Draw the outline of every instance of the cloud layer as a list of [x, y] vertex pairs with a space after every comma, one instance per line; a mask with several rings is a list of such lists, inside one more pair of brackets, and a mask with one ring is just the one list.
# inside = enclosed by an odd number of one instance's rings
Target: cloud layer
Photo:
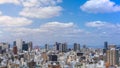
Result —
[[110, 37], [116, 35], [116, 36], [120, 34], [120, 24], [114, 24], [102, 21], [94, 21], [86, 23], [86, 26], [90, 28], [95, 28], [93, 33], [95, 33], [97, 35], [107, 36]]
[[19, 38], [21, 38], [29, 40], [33, 39], [31, 40], [35, 43], [40, 43], [40, 42], [45, 44], [46, 43], [51, 43], [51, 42], [53, 43], [57, 41], [64, 42], [68, 41], [67, 42], [71, 40], [70, 38], [80, 37], [79, 36], [80, 34], [84, 34], [87, 33], [83, 30], [79, 28], [73, 23], [69, 22], [65, 23], [59, 22], [48, 22], [46, 23], [41, 25], [37, 28], [33, 28], [21, 27], [23, 26], [19, 27], [9, 27], [3, 28], [3, 29], [2, 31], [6, 33], [7, 32], [9, 33], [10, 37]]
[[62, 0], [0, 0], [0, 4], [6, 4], [4, 3], [19, 5], [23, 7], [23, 8], [19, 13], [20, 16], [23, 16], [29, 18], [39, 18], [37, 19], [50, 18], [55, 17], [60, 15], [62, 10], [64, 9], [62, 7], [57, 5], [58, 4], [62, 2]]
[[27, 19], [23, 17], [17, 17], [3, 16], [1, 14], [0, 19], [0, 26], [10, 27], [11, 25], [11, 27], [24, 26], [32, 24], [32, 21]]
[[59, 6], [48, 6], [50, 7], [45, 7], [35, 8], [37, 7], [31, 8], [24, 8], [20, 13], [20, 15], [30, 18], [41, 18], [39, 19], [50, 18], [55, 17], [60, 15], [62, 8]]
[[62, 0], [25, 0], [21, 1], [21, 2], [24, 8], [23, 9], [20, 13], [21, 16], [24, 16], [30, 18], [41, 18], [39, 19], [43, 18], [41, 19], [46, 18], [50, 18], [54, 17], [59, 16], [62, 10], [62, 7], [58, 6], [57, 5], [57, 4], [62, 2]]
[[116, 12], [120, 12], [120, 6], [109, 0], [89, 0], [80, 7], [82, 11], [83, 11], [91, 13], [105, 13]]
[[72, 33], [70, 34], [75, 33], [83, 32], [83, 30], [78, 29], [76, 25], [72, 23], [68, 23], [54, 22], [49, 22], [47, 23], [42, 25], [41, 24], [39, 28], [24, 28], [26, 27], [14, 28], [13, 30], [13, 27], [3, 29], [6, 31], [10, 31], [10, 33], [15, 34], [22, 34], [22, 33], [26, 35], [34, 34], [38, 34], [39, 33], [44, 35], [45, 34], [52, 35], [53, 36], [57, 35], [55, 36], [60, 35], [61, 36], [67, 34], [65, 35]]
[[10, 3], [18, 5], [19, 4], [20, 4], [19, 0], [0, 0], [0, 4]]

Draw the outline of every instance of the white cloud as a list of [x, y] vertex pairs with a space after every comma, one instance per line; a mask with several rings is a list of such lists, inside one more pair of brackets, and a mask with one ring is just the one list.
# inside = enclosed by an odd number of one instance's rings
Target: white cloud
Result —
[[57, 4], [62, 2], [62, 0], [22, 0], [21, 2], [24, 7], [42, 7], [49, 6], [53, 6], [57, 5]]
[[113, 28], [115, 27], [119, 24], [112, 24], [107, 22], [101, 21], [93, 21], [91, 22], [87, 22], [85, 25], [88, 27], [100, 27]]
[[53, 28], [53, 29], [56, 28], [63, 28], [72, 27], [76, 26], [72, 23], [66, 23], [54, 22], [49, 22], [45, 24], [40, 26], [42, 28], [48, 28], [46, 29]]
[[60, 15], [62, 10], [62, 7], [58, 6], [57, 4], [62, 2], [62, 0], [0, 0], [0, 4], [10, 3], [23, 6], [22, 12], [21, 10], [19, 13], [19, 15], [30, 18], [40, 18], [41, 19], [46, 18], [50, 18], [55, 17]]
[[[9, 27], [3, 28], [3, 30], [2, 31], [6, 33], [6, 32], [9, 33], [9, 39], [10, 37], [15, 38], [20, 38], [24, 39], [31, 40], [36, 44], [38, 44], [53, 43], [57, 41], [60, 42], [66, 42], [71, 43], [78, 42], [82, 44], [82, 43], [86, 43], [90, 45], [91, 44], [96, 44], [95, 40], [103, 40], [101, 41], [97, 41], [97, 43], [101, 43], [107, 40], [111, 40], [111, 38], [114, 39], [119, 37], [120, 32], [120, 28], [119, 24], [114, 24], [107, 22], [97, 21], [93, 21], [93, 23], [91, 22], [86, 23], [86, 26], [90, 28], [87, 29], [91, 29], [92, 26], [93, 27], [95, 28], [93, 29], [92, 27], [92, 29], [93, 30], [89, 32], [86, 30], [80, 29], [78, 26], [71, 22], [66, 23], [60, 22], [50, 22], [43, 24], [42, 24], [38, 27], [37, 28], [21, 27], [11, 27], [7, 28]], [[95, 29], [97, 28], [102, 28], [100, 29]]]
[[41, 18], [39, 19], [44, 18], [50, 18], [54, 17], [59, 16], [62, 10], [62, 7], [56, 5], [61, 2], [63, 1], [61, 0], [25, 0], [21, 1], [21, 2], [24, 8], [23, 9], [20, 13], [20, 15], [25, 17], [32, 18]]
[[106, 22], [96, 21], [92, 21], [94, 22], [90, 22], [86, 23], [86, 26], [91, 27], [100, 27], [105, 26]]
[[36, 8], [37, 7], [31, 8], [24, 8], [23, 11], [20, 12], [20, 15], [27, 17], [34, 18], [49, 18], [57, 16], [59, 16], [61, 11], [62, 11], [62, 8], [59, 6], [48, 6], [50, 7], [46, 7]]
[[20, 4], [19, 0], [0, 0], [0, 4], [10, 3], [18, 5], [19, 4]]
[[1, 15], [0, 18], [0, 26], [6, 26], [4, 27], [11, 26], [24, 26], [29, 25], [33, 22], [32, 21], [27, 19], [23, 17], [16, 17], [4, 16]]
[[89, 27], [90, 30], [92, 26], [93, 27], [94, 27], [94, 29], [92, 28], [91, 34], [92, 33], [94, 35], [100, 36], [98, 35], [105, 37], [110, 37], [116, 35], [116, 36], [120, 34], [120, 25], [119, 27], [120, 24], [114, 23], [115, 24], [112, 23], [100, 21], [92, 21], [94, 22], [89, 22], [85, 24], [88, 28]]
[[109, 0], [89, 0], [79, 8], [82, 8], [80, 9], [86, 12], [93, 13], [104, 13], [115, 12], [119, 12], [120, 10], [120, 6], [115, 4], [115, 3]]
[[48, 43], [59, 41], [68, 41], [72, 40], [69, 38], [74, 38], [78, 37], [82, 34], [84, 34], [85, 36], [86, 32], [85, 31], [77, 27], [78, 26], [71, 22], [66, 23], [58, 22], [49, 22], [41, 25], [39, 26], [41, 27], [35, 28], [20, 27], [15, 27], [3, 28], [4, 33], [5, 32], [8, 32], [10, 36], [10, 37], [17, 38], [21, 38], [29, 40], [33, 40], [34, 43], [41, 43], [39, 42], [43, 43], [50, 42]]
[[[84, 33], [84, 30], [82, 30], [78, 28], [77, 27], [76, 25], [72, 23], [68, 23], [54, 22], [49, 22], [47, 23], [42, 25], [38, 28], [27, 28], [23, 27], [15, 28], [17, 27], [13, 28], [4, 28], [4, 31], [8, 31], [13, 34], [17, 35], [17, 34], [21, 35], [19, 34], [25, 35], [29, 35], [34, 34], [34, 36], [42, 35], [42, 36], [46, 37], [46, 35], [50, 36], [49, 35], [54, 37], [55, 36], [61, 36], [66, 35], [66, 36], [70, 34], [73, 34]], [[37, 33], [38, 35], [36, 35]]]

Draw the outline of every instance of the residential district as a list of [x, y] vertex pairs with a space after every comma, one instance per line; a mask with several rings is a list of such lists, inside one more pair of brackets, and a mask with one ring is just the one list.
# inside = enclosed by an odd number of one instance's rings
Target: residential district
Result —
[[5, 42], [1, 42], [0, 45], [0, 68], [120, 68], [120, 48], [113, 44], [108, 44], [108, 42], [104, 42], [103, 47], [104, 48], [88, 48], [86, 45], [80, 46], [80, 44], [76, 43], [73, 44], [73, 48], [68, 48], [68, 47], [67, 43], [61, 43], [55, 42], [53, 46], [51, 46], [47, 44], [45, 44], [44, 48], [34, 47], [33, 49], [33, 43], [31, 42], [26, 42], [19, 39], [13, 42], [13, 47], [10, 47], [10, 44]]

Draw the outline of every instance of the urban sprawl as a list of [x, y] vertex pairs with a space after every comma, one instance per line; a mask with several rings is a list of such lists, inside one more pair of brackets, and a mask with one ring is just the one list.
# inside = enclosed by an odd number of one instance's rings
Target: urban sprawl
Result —
[[37, 47], [33, 47], [33, 43], [31, 42], [26, 42], [20, 39], [17, 40], [13, 42], [13, 47], [10, 47], [10, 44], [5, 42], [1, 42], [0, 45], [0, 68], [120, 68], [120, 47], [116, 47], [118, 46], [113, 44], [108, 44], [108, 42], [104, 42], [103, 47], [104, 48], [88, 48], [87, 45], [85, 45], [81, 46], [79, 43], [75, 43], [73, 44], [73, 48], [68, 48], [68, 47], [67, 43], [60, 43], [56, 42], [52, 47], [48, 44], [45, 44], [44, 48]]

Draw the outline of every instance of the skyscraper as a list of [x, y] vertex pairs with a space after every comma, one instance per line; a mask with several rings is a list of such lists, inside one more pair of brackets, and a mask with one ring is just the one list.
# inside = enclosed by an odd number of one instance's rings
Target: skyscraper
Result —
[[17, 39], [16, 41], [16, 45], [18, 49], [18, 50], [22, 50], [22, 47], [23, 43], [22, 39]]
[[116, 50], [116, 46], [114, 45], [110, 45], [109, 44], [108, 49], [106, 53], [107, 59], [107, 63], [109, 63], [111, 65], [118, 65], [119, 58], [118, 55], [118, 51]]
[[66, 52], [67, 50], [67, 43], [63, 43], [62, 46], [62, 52]]
[[16, 44], [13, 48], [13, 53], [16, 54], [17, 54], [18, 50]]
[[28, 43], [23, 42], [22, 49], [22, 50], [27, 51], [28, 51], [29, 48]]
[[103, 53], [105, 54], [108, 49], [108, 42], [104, 42], [104, 46]]
[[74, 43], [74, 51], [80, 51], [80, 44]]
[[33, 48], [33, 44], [31, 40], [30, 42], [28, 42], [29, 51], [32, 51]]
[[107, 51], [108, 47], [108, 42], [104, 42], [104, 49], [106, 49]]
[[116, 64], [119, 65], [120, 65], [119, 61], [120, 59], [119, 57], [120, 55], [119, 51], [120, 52], [117, 48], [116, 50]]
[[48, 51], [49, 49], [49, 45], [47, 44], [45, 44], [45, 51]]
[[55, 49], [58, 50], [61, 48], [59, 47], [61, 43], [56, 42], [55, 45]]
[[59, 51], [64, 52], [68, 51], [67, 50], [67, 43], [60, 43], [59, 46]]
[[67, 43], [57, 43], [56, 41], [55, 47], [56, 45], [56, 50], [63, 52], [66, 52], [67, 50]]

